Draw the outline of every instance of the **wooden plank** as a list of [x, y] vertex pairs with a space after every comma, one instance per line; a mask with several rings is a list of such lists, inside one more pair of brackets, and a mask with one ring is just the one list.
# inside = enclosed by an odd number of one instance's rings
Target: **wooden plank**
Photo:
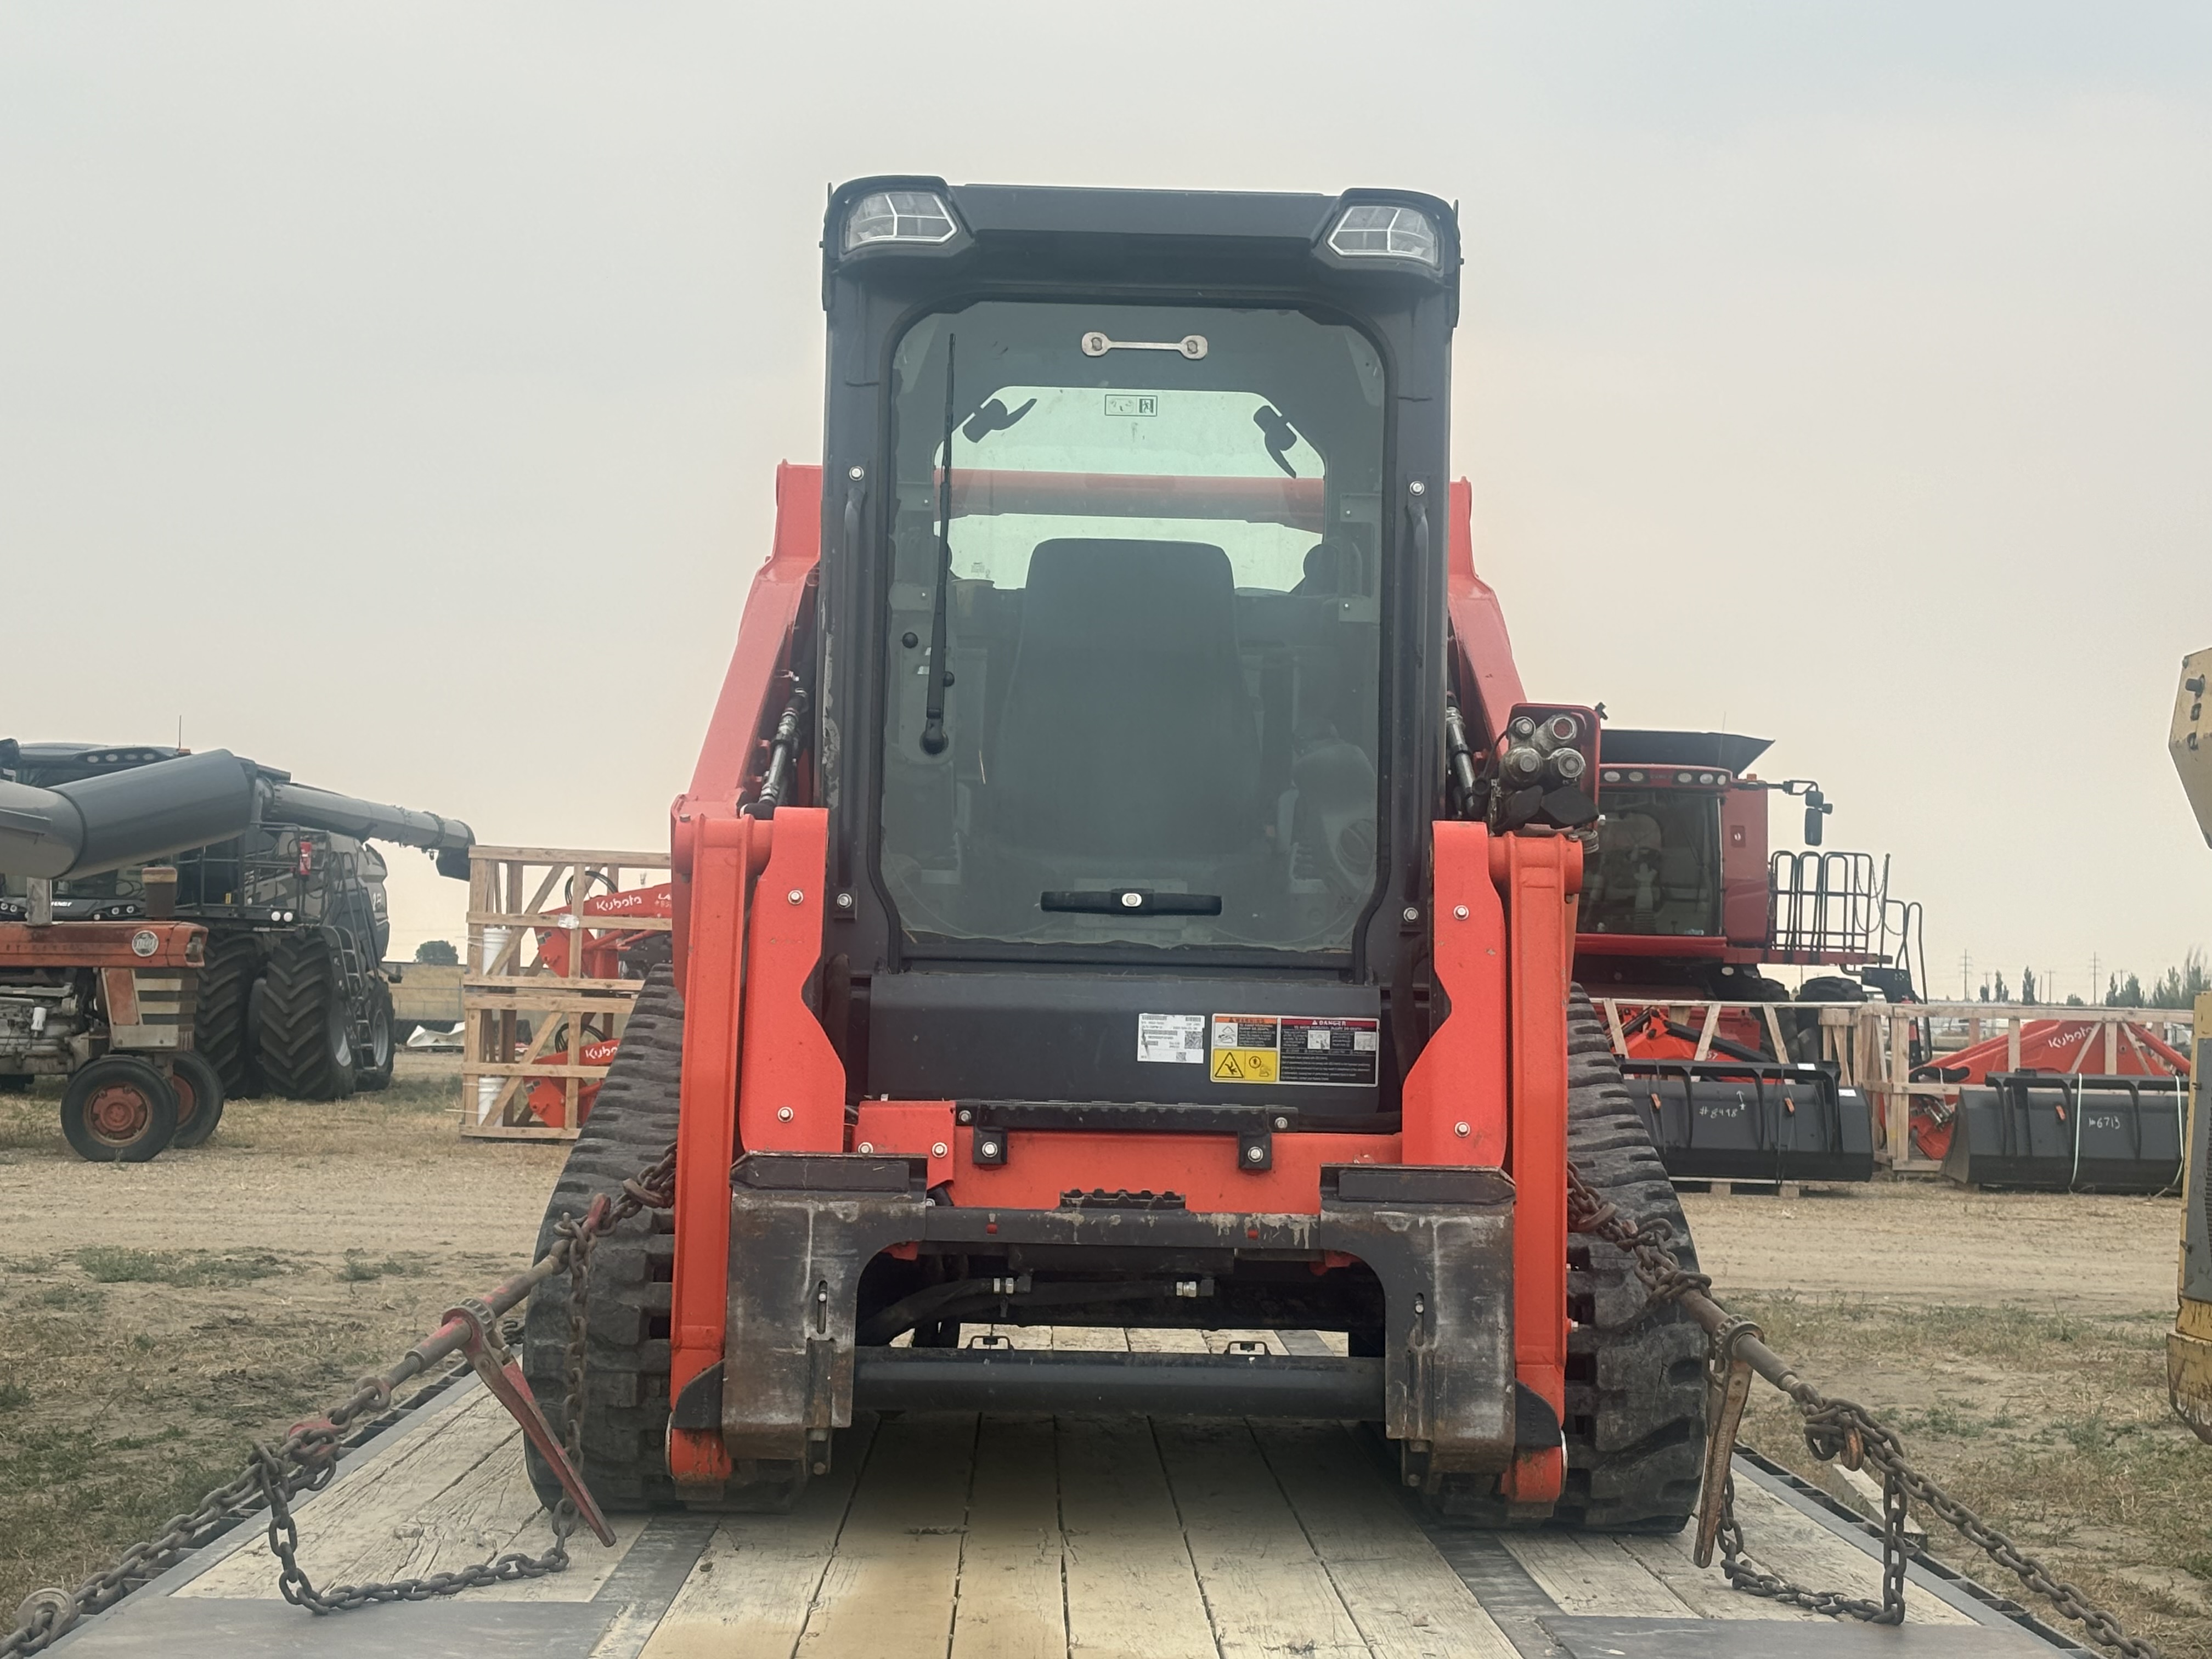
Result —
[[1735, 1590], [1716, 1567], [1699, 1569], [1690, 1556], [1691, 1535], [1687, 1533], [1661, 1537], [1623, 1537], [1618, 1540], [1623, 1550], [1700, 1619], [1829, 1623], [1823, 1615]]
[[1196, 1330], [1172, 1328], [1128, 1328], [1126, 1333], [1129, 1351], [1139, 1352], [1204, 1353], [1214, 1351], [1208, 1346], [1205, 1334]]
[[[462, 979], [463, 991], [504, 991], [520, 988], [542, 987], [548, 993], [571, 994], [586, 991], [617, 992], [635, 995], [645, 982], [641, 980], [583, 978], [568, 979], [536, 972], [534, 969], [527, 973], [466, 973]], [[495, 1000], [501, 1009], [522, 1006], [503, 997]], [[510, 939], [507, 948], [512, 949], [514, 941]]]
[[944, 1659], [951, 1628], [977, 1422], [972, 1414], [905, 1415], [879, 1426], [847, 1522], [817, 1591], [796, 1652], [805, 1659], [844, 1659], [862, 1654], [876, 1659]]
[[465, 918], [469, 923], [583, 933], [606, 932], [672, 931], [672, 919], [643, 915], [580, 915], [566, 911], [550, 913], [542, 911], [509, 912], [471, 910]]
[[[1737, 1515], [1743, 1529], [1747, 1553], [1761, 1565], [1790, 1580], [1817, 1589], [1838, 1589], [1850, 1594], [1879, 1599], [1881, 1564], [1849, 1540], [1739, 1474], [1735, 1485]], [[1971, 1624], [1974, 1620], [1920, 1587], [1908, 1583], [1906, 1592], [1908, 1623]], [[1674, 1540], [1686, 1550], [1686, 1533]]]
[[1142, 1420], [1068, 1417], [1057, 1419], [1055, 1438], [1062, 1530], [1068, 1651], [1072, 1659], [1219, 1659], [1193, 1563], [1150, 1426]]
[[1084, 1352], [1127, 1352], [1129, 1346], [1128, 1334], [1120, 1327], [1049, 1327], [1048, 1334], [1052, 1347], [1056, 1350]]
[[1372, 1456], [1340, 1425], [1266, 1425], [1254, 1429], [1267, 1463], [1366, 1644], [1377, 1659], [1517, 1659], [1517, 1651], [1455, 1571], [1443, 1561]]
[[664, 870], [672, 867], [672, 856], [667, 850], [654, 852], [477, 845], [471, 848], [472, 860], [488, 862], [513, 861], [527, 864], [583, 862], [590, 865]]
[[624, 1017], [636, 1000], [634, 992], [617, 991], [595, 994], [562, 990], [559, 981], [545, 978], [503, 981], [496, 987], [473, 987], [472, 1000], [464, 1006], [489, 1012], [507, 1011], [527, 1013], [550, 1012], [590, 1014], [611, 1013]]
[[1062, 1552], [1054, 1424], [1049, 1418], [986, 1418], [980, 1424], [955, 1612], [951, 1659], [1065, 1659], [1068, 1646], [1062, 1583]]
[[1223, 1659], [1296, 1653], [1318, 1659], [1368, 1659], [1369, 1647], [1245, 1424], [1159, 1422], [1153, 1430]]
[[789, 1659], [797, 1645], [849, 1511], [858, 1476], [872, 1449], [875, 1419], [863, 1413], [851, 1431], [836, 1442], [831, 1474], [811, 1481], [789, 1514], [734, 1516], [725, 1518], [639, 1656], [639, 1659]]
[[[320, 1588], [451, 1572], [511, 1550], [541, 1554], [553, 1541], [550, 1524], [525, 1472], [519, 1431], [490, 1396], [479, 1395], [404, 1443], [386, 1464], [382, 1459], [301, 1510], [302, 1564]], [[581, 1533], [571, 1542], [573, 1565], [558, 1575], [469, 1592], [477, 1599], [585, 1602], [594, 1595], [646, 1527], [647, 1516], [616, 1516], [617, 1544], [610, 1550]], [[263, 1549], [249, 1548], [232, 1556], [179, 1592], [193, 1595], [277, 1600], [274, 1566]]]
[[1582, 1616], [1683, 1618], [1696, 1616], [1690, 1607], [1609, 1536], [1565, 1532], [1515, 1532], [1498, 1534], [1506, 1548], [1565, 1614]]

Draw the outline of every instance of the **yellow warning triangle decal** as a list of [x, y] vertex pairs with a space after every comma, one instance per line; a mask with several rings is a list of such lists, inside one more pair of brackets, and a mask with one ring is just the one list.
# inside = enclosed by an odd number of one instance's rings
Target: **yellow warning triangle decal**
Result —
[[1215, 1078], [1237, 1079], [1243, 1076], [1234, 1052], [1224, 1051], [1218, 1055], [1213, 1074]]

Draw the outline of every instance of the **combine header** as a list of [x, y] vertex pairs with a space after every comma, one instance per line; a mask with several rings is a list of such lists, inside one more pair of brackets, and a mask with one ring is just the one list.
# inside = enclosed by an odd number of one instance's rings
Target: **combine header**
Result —
[[[648, 983], [548, 1214], [546, 1240], [596, 1192], [677, 1143], [673, 1218], [641, 1217], [596, 1245], [582, 1468], [608, 1507], [782, 1504], [828, 1467], [833, 1435], [860, 1408], [952, 1406], [1366, 1419], [1396, 1442], [1406, 1483], [1452, 1514], [1671, 1530], [1691, 1513], [1704, 1446], [1700, 1334], [1608, 1244], [1567, 1234], [1568, 1157], [1622, 1214], [1687, 1231], [1597, 1016], [1569, 981], [1600, 749], [1593, 710], [1522, 699], [1495, 599], [1474, 574], [1466, 489], [1447, 487], [1449, 340], [1459, 292], [1456, 226], [1444, 203], [1403, 191], [1326, 197], [968, 187], [878, 178], [835, 192], [823, 239], [830, 362], [824, 466], [781, 471], [777, 527], [692, 784], [672, 809], [674, 964]], [[1082, 1353], [963, 1346], [974, 1322], [1149, 1328], [1259, 1327], [1324, 1334], [1311, 1355]], [[540, 1399], [558, 1399], [570, 1334], [565, 1275], [532, 1298], [524, 1364]]]

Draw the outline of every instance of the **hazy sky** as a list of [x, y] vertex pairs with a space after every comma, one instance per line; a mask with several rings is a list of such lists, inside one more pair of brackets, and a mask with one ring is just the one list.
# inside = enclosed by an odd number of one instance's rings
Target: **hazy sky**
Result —
[[[817, 235], [827, 182], [893, 169], [988, 181], [1319, 190], [1401, 184], [1459, 201], [1468, 260], [1457, 358], [1455, 465], [1474, 481], [1479, 562], [1501, 592], [1532, 694], [1607, 702], [1615, 720], [1773, 735], [1765, 774], [1816, 775], [1836, 802], [1830, 844], [1893, 854], [1897, 890], [1924, 899], [1936, 988], [2028, 963], [2086, 993], [2090, 959], [2149, 974], [2212, 938], [2212, 866], [2162, 750], [2178, 657], [2212, 637], [2212, 7], [2004, 3], [1019, 5], [0, 4], [0, 735], [122, 740], [230, 746], [324, 786], [466, 817], [485, 841], [656, 847], [693, 757], [770, 523], [773, 465], [819, 453]], [[459, 932], [464, 890], [398, 855], [398, 946]]]

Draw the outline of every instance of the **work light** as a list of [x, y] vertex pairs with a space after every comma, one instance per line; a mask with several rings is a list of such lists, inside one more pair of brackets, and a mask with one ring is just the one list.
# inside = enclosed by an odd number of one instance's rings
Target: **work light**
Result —
[[867, 245], [887, 242], [939, 245], [951, 240], [957, 229], [946, 203], [934, 192], [924, 191], [890, 191], [870, 193], [857, 201], [848, 217], [843, 236], [844, 251], [848, 252]]
[[1411, 207], [1382, 204], [1354, 204], [1345, 210], [1328, 239], [1328, 246], [1340, 256], [1354, 258], [1389, 258], [1411, 259], [1435, 269], [1439, 264], [1438, 242], [1434, 226], [1425, 214]]

